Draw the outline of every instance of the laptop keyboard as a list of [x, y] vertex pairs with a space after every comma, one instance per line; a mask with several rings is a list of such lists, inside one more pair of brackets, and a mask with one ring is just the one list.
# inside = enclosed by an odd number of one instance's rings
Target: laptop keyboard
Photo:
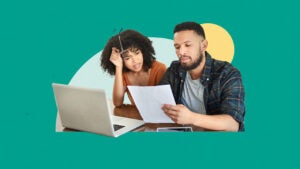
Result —
[[116, 131], [124, 127], [125, 127], [125, 126], [114, 124], [113, 127], [114, 127], [114, 131]]

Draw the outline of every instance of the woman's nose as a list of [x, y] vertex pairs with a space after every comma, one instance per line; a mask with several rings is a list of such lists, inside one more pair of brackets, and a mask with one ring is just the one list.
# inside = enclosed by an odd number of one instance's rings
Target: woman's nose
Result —
[[134, 62], [134, 64], [137, 60], [137, 56], [133, 56], [132, 58], [132, 62]]

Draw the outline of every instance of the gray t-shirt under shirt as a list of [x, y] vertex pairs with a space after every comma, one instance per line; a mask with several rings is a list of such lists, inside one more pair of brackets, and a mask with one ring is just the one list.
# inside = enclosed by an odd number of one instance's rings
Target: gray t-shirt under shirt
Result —
[[184, 105], [188, 107], [191, 111], [202, 114], [206, 114], [206, 110], [205, 109], [203, 96], [204, 88], [200, 81], [200, 79], [192, 80], [189, 73], [187, 72], [184, 86], [181, 100]]

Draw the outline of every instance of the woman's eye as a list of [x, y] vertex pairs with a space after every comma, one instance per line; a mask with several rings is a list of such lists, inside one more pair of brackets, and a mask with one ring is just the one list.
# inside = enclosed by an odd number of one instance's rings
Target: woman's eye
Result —
[[127, 61], [131, 58], [127, 56], [123, 58], [126, 62]]

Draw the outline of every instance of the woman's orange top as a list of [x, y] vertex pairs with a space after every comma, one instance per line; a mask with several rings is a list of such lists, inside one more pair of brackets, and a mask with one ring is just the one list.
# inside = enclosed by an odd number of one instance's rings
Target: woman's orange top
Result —
[[[164, 74], [166, 71], [166, 66], [164, 64], [157, 61], [154, 61], [152, 64], [152, 66], [150, 72], [149, 80], [147, 86], [154, 86], [158, 84], [162, 78]], [[129, 80], [127, 74], [123, 73], [123, 85], [126, 86], [126, 90], [125, 92], [127, 93], [128, 97], [131, 102], [132, 105], [135, 105], [134, 101], [127, 87], [128, 85], [132, 85]]]

